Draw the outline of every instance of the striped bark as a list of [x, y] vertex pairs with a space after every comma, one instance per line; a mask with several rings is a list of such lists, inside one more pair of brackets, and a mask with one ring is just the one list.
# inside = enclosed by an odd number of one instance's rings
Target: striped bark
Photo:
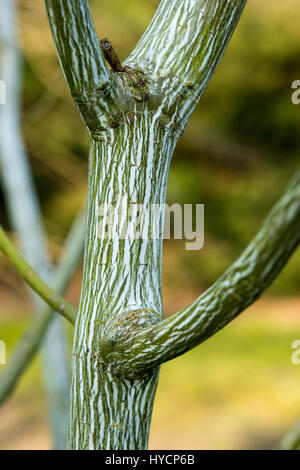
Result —
[[[128, 336], [143, 328], [154, 324], [162, 319], [161, 276], [162, 239], [161, 226], [158, 239], [134, 239], [132, 232], [125, 234], [123, 239], [116, 236], [116, 231], [121, 230], [124, 219], [137, 202], [143, 201], [144, 206], [150, 210], [152, 205], [165, 202], [165, 197], [168, 169], [174, 146], [174, 137], [167, 132], [155, 114], [148, 111], [139, 114], [136, 108], [136, 117], [132, 122], [122, 124], [119, 129], [106, 131], [99, 140], [92, 140], [90, 155], [88, 218], [88, 234], [86, 244], [84, 278], [73, 348], [74, 353], [70, 442], [72, 448], [88, 449], [141, 449], [146, 448], [153, 401], [158, 375], [157, 368], [134, 380], [115, 376], [114, 371], [104, 365], [99, 352], [99, 343], [117, 323], [119, 328], [128, 327]], [[107, 203], [119, 208], [112, 238], [102, 235], [110, 212], [105, 211], [103, 220], [99, 213], [99, 207], [104, 207]]]
[[[151, 205], [164, 204], [169, 166], [175, 145], [184, 128], [189, 116], [203, 92], [229, 40], [243, 8], [244, 2], [179, 2], [162, 1], [151, 24], [133, 53], [124, 63], [124, 72], [111, 71], [108, 79], [105, 73], [95, 81], [101, 83], [92, 93], [84, 78], [82, 95], [78, 96], [78, 86], [71, 81], [70, 89], [91, 135], [89, 170], [89, 194], [84, 277], [80, 304], [73, 345], [73, 372], [69, 440], [71, 449], [143, 449], [147, 447], [150, 421], [158, 374], [158, 365], [131, 378], [130, 374], [116, 375], [114, 362], [103, 363], [103, 358], [113, 352], [119, 355], [114, 347], [115, 335], [130, 341], [139, 332], [162, 321], [161, 279], [162, 221], [158, 240], [131, 240], [129, 235], [124, 239], [107, 240], [99, 232], [99, 207], [106, 204], [121, 205], [124, 200], [129, 204], [141, 204], [150, 210]], [[118, 230], [122, 224], [123, 212], [114, 229]], [[226, 26], [221, 34], [215, 34], [222, 23]], [[67, 72], [74, 66], [68, 63]], [[82, 77], [82, 70], [76, 70]], [[191, 51], [195, 57], [191, 61]]]

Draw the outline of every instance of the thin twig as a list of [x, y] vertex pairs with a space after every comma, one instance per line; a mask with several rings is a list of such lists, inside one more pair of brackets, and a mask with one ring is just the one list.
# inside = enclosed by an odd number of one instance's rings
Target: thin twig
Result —
[[105, 38], [100, 41], [100, 43], [104, 56], [106, 60], [114, 71], [118, 72], [122, 72], [123, 68], [115, 51], [110, 40], [107, 38]]
[[[31, 361], [38, 349], [50, 322], [55, 314], [47, 304], [31, 322], [14, 349], [8, 363], [0, 377], [0, 405], [9, 397], [17, 384], [20, 377]], [[56, 290], [61, 293], [65, 290], [77, 267], [82, 254], [84, 244], [85, 232], [85, 213], [81, 211], [73, 223], [71, 230], [64, 244], [61, 258], [58, 267], [54, 273], [53, 283]]]
[[0, 248], [5, 255], [9, 258], [11, 262], [28, 285], [54, 310], [59, 313], [67, 319], [73, 324], [75, 324], [76, 312], [73, 306], [57, 293], [48, 286], [31, 267], [12, 243], [6, 235], [2, 227], [0, 225]]

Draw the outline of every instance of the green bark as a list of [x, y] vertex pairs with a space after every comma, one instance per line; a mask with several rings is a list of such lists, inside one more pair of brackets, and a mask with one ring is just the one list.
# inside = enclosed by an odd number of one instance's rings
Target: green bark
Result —
[[[100, 221], [105, 228], [107, 212], [101, 220], [98, 208], [110, 202], [117, 207], [121, 203], [128, 202], [128, 213], [134, 202], [143, 200], [146, 207], [165, 201], [166, 177], [174, 143], [157, 118], [150, 113], [144, 113], [127, 125], [123, 125], [104, 134], [100, 141], [92, 141], [90, 155], [88, 218], [87, 222], [88, 230], [85, 254], [85, 265], [82, 290], [73, 348], [74, 356], [71, 407], [70, 447], [74, 449], [146, 449], [153, 401], [159, 370], [151, 371], [134, 381], [115, 376], [113, 371], [108, 371], [98, 353], [101, 340], [113, 323], [128, 323], [133, 330], [155, 324], [162, 319], [161, 278], [161, 267], [162, 239], [132, 239], [127, 233], [124, 239], [103, 237], [101, 232]], [[125, 211], [115, 222], [115, 229], [121, 228], [122, 220]], [[156, 144], [152, 141], [155, 135]]]

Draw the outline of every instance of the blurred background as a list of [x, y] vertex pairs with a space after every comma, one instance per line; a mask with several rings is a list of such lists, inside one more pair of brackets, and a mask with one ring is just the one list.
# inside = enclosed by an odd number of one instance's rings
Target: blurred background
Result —
[[[167, 203], [205, 203], [205, 246], [200, 252], [185, 251], [185, 241], [164, 241], [163, 288], [165, 314], [170, 315], [194, 299], [215, 281], [247, 244], [299, 165], [300, 139], [300, 106], [291, 104], [292, 82], [300, 78], [300, 10], [297, 0], [249, 0], [243, 17], [224, 57], [177, 147], [170, 169]], [[150, 449], [270, 449], [300, 416], [300, 366], [291, 364], [292, 342], [300, 338], [300, 253], [298, 249], [277, 280], [261, 299], [238, 319], [204, 344], [182, 357], [163, 366], [155, 404], [150, 441]], [[19, 36], [23, 57], [24, 75], [22, 129], [41, 203], [50, 249], [54, 262], [58, 259], [62, 244], [74, 217], [86, 197], [88, 137], [70, 96], [59, 67], [42, 2], [19, 0], [18, 4]], [[0, 449], [48, 449], [51, 444], [48, 430], [46, 405], [40, 377], [40, 363], [37, 357], [24, 375], [15, 393], [0, 410]], [[152, 0], [90, 0], [99, 37], [110, 37], [121, 59], [125, 59], [148, 24], [159, 1]], [[8, 355], [28, 323], [32, 310], [27, 290], [15, 271], [4, 257], [0, 255], [0, 338], [7, 343]], [[81, 280], [79, 268], [66, 296], [74, 303], [78, 302]], [[7, 231], [11, 231], [3, 195], [0, 188], [0, 220]]]

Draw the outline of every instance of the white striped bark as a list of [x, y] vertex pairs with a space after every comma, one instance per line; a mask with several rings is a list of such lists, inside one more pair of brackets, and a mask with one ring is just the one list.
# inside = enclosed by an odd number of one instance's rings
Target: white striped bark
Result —
[[142, 373], [178, 356], [193, 348], [204, 341], [222, 328], [255, 301], [277, 276], [299, 244], [300, 240], [300, 169], [292, 179], [285, 192], [271, 211], [257, 234], [242, 254], [210, 288], [192, 304], [165, 320], [127, 335], [113, 326], [110, 332], [110, 337], [102, 338], [100, 350], [100, 354], [106, 365], [120, 375], [134, 378]]
[[[102, 358], [112, 349], [119, 330], [123, 338], [131, 338], [140, 330], [150, 328], [162, 319], [161, 276], [162, 224], [159, 240], [119, 240], [109, 241], [100, 237], [98, 210], [100, 204], [111, 203], [118, 205], [122, 199], [146, 206], [164, 203], [169, 165], [174, 148], [192, 110], [200, 98], [228, 42], [241, 14], [245, 1], [162, 1], [150, 26], [132, 54], [123, 64], [129, 68], [124, 74], [111, 72], [109, 81], [89, 91], [88, 98], [75, 96], [79, 109], [90, 131], [91, 143], [89, 170], [89, 197], [84, 277], [79, 311], [74, 338], [73, 375], [70, 422], [70, 448], [75, 449], [141, 449], [147, 446], [148, 432], [158, 371], [157, 367], [132, 378], [117, 376], [113, 367], [104, 364]], [[117, 227], [121, 226], [122, 220], [118, 220]], [[83, 52], [87, 45], [81, 44]], [[75, 88], [71, 82], [71, 91]], [[67, 70], [74, 66], [69, 64]]]
[[90, 161], [88, 216], [88, 232], [86, 244], [84, 278], [73, 348], [74, 357], [73, 372], [70, 445], [74, 449], [142, 449], [146, 447], [154, 394], [158, 375], [157, 369], [135, 380], [115, 376], [103, 366], [99, 353], [99, 343], [113, 323], [129, 323], [132, 332], [162, 320], [161, 274], [162, 236], [157, 239], [133, 239], [129, 233], [123, 239], [102, 237], [100, 222], [105, 226], [106, 218], [102, 222], [99, 214], [99, 206], [110, 203], [118, 207], [121, 201], [128, 203], [128, 212], [122, 212], [116, 222], [116, 229], [120, 229], [132, 206], [141, 200], [149, 210], [152, 204], [163, 204], [165, 197], [168, 169], [174, 146], [174, 138], [164, 128], [155, 114], [145, 111], [129, 124], [104, 133], [100, 140], [91, 142]]
[[224, 53], [245, 6], [247, 0], [161, 0], [155, 15], [141, 39], [124, 63], [132, 67], [140, 69], [155, 82], [163, 99], [161, 106], [164, 118], [168, 120], [168, 126], [182, 132], [192, 112], [199, 101]]

